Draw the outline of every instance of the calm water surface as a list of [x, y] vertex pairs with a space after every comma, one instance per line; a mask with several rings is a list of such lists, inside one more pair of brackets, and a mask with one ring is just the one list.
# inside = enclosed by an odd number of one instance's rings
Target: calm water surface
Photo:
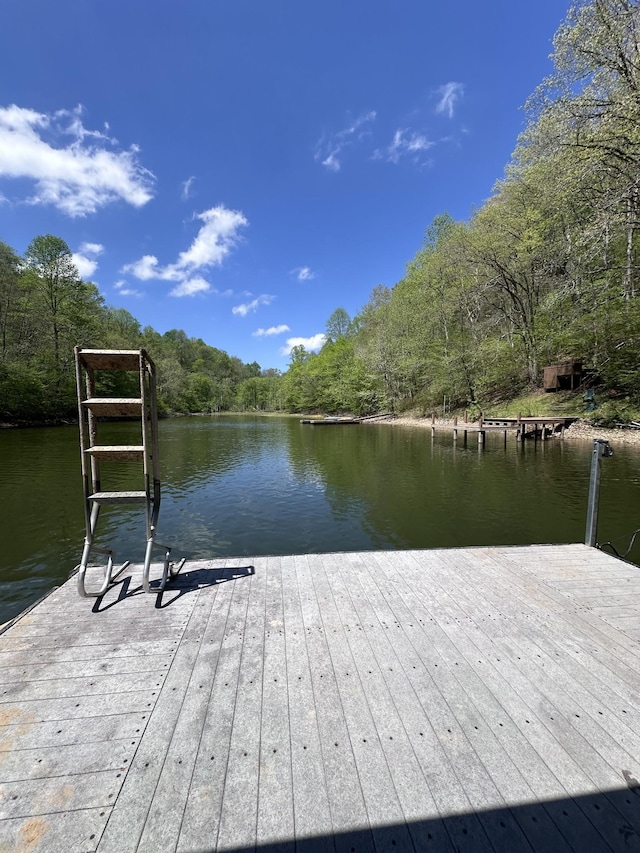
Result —
[[[489, 434], [485, 451], [479, 452], [473, 436], [466, 447], [454, 446], [449, 433], [432, 437], [428, 429], [388, 425], [315, 428], [301, 425], [297, 418], [223, 416], [182, 418], [160, 422], [160, 458], [163, 488], [158, 538], [172, 546], [175, 557], [200, 558], [376, 549], [454, 547], [470, 545], [583, 542], [592, 443], [556, 440], [518, 445], [511, 436], [505, 448], [502, 436]], [[0, 623], [19, 612], [54, 585], [63, 582], [79, 561], [84, 533], [77, 427], [0, 430]], [[613, 443], [615, 457], [603, 460], [599, 537], [625, 547], [633, 530], [640, 525], [640, 451]], [[118, 560], [144, 560], [144, 525], [140, 508], [104, 509], [100, 526], [103, 541], [115, 548]], [[101, 442], [117, 444], [138, 443], [134, 424], [120, 423], [101, 428]], [[103, 464], [103, 487], [138, 487], [125, 463], [112, 463], [110, 470]], [[629, 557], [640, 563], [640, 544]]]

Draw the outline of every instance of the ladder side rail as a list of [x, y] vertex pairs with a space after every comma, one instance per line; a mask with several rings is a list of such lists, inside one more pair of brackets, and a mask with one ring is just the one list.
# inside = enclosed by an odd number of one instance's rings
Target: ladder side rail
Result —
[[152, 360], [147, 357], [147, 361], [149, 369], [149, 386], [151, 421], [151, 437], [152, 441], [151, 454], [153, 478], [154, 498], [154, 503], [156, 506], [156, 516], [160, 506], [161, 492], [159, 458], [157, 402], [157, 390], [155, 366]]
[[149, 366], [152, 373], [155, 375], [156, 371], [156, 367], [153, 360], [145, 348], [142, 348], [140, 351], [145, 361]]
[[84, 370], [80, 354], [80, 347], [76, 346], [74, 349], [76, 372], [76, 379], [78, 414], [79, 437], [81, 460], [81, 469], [83, 481], [84, 507], [86, 537], [90, 539], [91, 523], [89, 501], [90, 487], [89, 476], [90, 478], [89, 468], [86, 451], [87, 447], [86, 438], [86, 408], [82, 405], [85, 398], [84, 391]]
[[140, 394], [141, 402], [141, 427], [143, 451], [143, 470], [145, 485], [146, 497], [146, 517], [147, 539], [153, 538], [153, 525], [151, 511], [151, 498], [150, 483], [149, 460], [149, 414], [148, 410], [149, 402], [149, 395], [147, 392], [147, 368], [145, 355], [143, 350], [140, 350], [139, 367]]
[[[87, 418], [89, 442], [89, 447], [94, 447], [98, 442], [97, 418], [90, 407], [87, 407]], [[94, 454], [91, 454], [91, 461], [92, 487], [94, 493], [101, 491], [101, 480], [99, 460]], [[85, 364], [86, 386], [86, 390], [87, 398], [94, 398], [96, 393], [95, 374], [93, 369]]]

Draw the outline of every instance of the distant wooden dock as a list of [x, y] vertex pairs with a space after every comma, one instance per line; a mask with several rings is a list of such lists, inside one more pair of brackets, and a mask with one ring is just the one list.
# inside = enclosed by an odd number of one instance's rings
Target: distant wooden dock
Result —
[[190, 562], [162, 596], [141, 594], [139, 565], [98, 601], [78, 598], [73, 578], [0, 635], [0, 850], [6, 851], [266, 851], [468, 851], [472, 853], [640, 850], [640, 569], [582, 545], [308, 555]]
[[509, 434], [513, 434], [517, 440], [522, 442], [528, 439], [539, 439], [543, 441], [556, 435], [563, 437], [565, 429], [578, 419], [574, 417], [499, 417], [493, 418], [483, 417], [477, 422], [469, 423], [454, 418], [453, 422], [439, 423], [432, 417], [431, 422], [432, 436], [438, 430], [452, 431], [455, 442], [461, 435], [465, 444], [469, 433], [477, 435], [478, 444], [484, 444], [487, 433], [496, 432], [502, 432], [505, 443]]
[[377, 414], [357, 417], [343, 416], [331, 416], [308, 418], [304, 418], [300, 420], [300, 424], [318, 426], [343, 425], [367, 423], [373, 423], [377, 421], [388, 420], [396, 416], [392, 413], [379, 413]]

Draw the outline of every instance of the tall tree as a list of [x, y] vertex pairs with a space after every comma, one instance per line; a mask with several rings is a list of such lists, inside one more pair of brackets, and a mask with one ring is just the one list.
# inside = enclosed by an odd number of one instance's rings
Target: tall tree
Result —
[[545, 156], [564, 150], [572, 151], [574, 167], [589, 175], [590, 191], [595, 202], [592, 216], [610, 241], [617, 233], [623, 251], [619, 252], [618, 279], [627, 300], [639, 293], [637, 253], [638, 231], [640, 224], [640, 6], [637, 0], [583, 0], [572, 6], [565, 21], [554, 37], [554, 72], [538, 87], [528, 103], [532, 121], [517, 153], [520, 159]]
[[351, 320], [347, 311], [344, 308], [340, 307], [334, 310], [328, 319], [326, 325], [326, 336], [329, 341], [335, 342], [346, 336], [349, 332], [351, 325]]
[[20, 314], [18, 308], [21, 297], [21, 293], [19, 285], [19, 259], [10, 246], [0, 241], [0, 361], [4, 361], [12, 340], [16, 341], [19, 336]]
[[43, 235], [33, 239], [29, 245], [25, 257], [29, 284], [36, 295], [48, 322], [52, 343], [54, 368], [58, 373], [60, 369], [60, 336], [63, 313], [82, 284], [70, 250], [65, 241], [52, 235]]

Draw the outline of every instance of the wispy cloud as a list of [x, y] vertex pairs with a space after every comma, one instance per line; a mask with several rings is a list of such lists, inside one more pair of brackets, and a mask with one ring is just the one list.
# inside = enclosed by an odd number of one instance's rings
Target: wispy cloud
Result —
[[33, 183], [33, 194], [23, 201], [35, 205], [52, 205], [70, 217], [84, 216], [120, 199], [139, 208], [151, 199], [154, 176], [138, 162], [139, 150], [135, 145], [124, 151], [117, 148], [117, 141], [107, 135], [108, 125], [101, 131], [85, 129], [81, 118], [83, 111], [81, 105], [73, 110], [61, 110], [52, 114], [39, 113], [31, 109], [13, 105], [0, 108], [0, 179], [26, 179]]
[[194, 215], [194, 219], [200, 220], [202, 224], [190, 247], [186, 251], [180, 252], [177, 262], [164, 266], [160, 265], [155, 255], [145, 255], [138, 260], [124, 266], [121, 272], [128, 273], [141, 280], [162, 280], [178, 282], [170, 292], [170, 296], [189, 296], [209, 291], [212, 286], [200, 275], [195, 275], [221, 264], [239, 239], [238, 231], [249, 223], [241, 212], [227, 209], [222, 204]]
[[370, 111], [360, 115], [341, 130], [331, 135], [324, 135], [317, 143], [314, 154], [314, 159], [330, 171], [336, 172], [341, 169], [343, 152], [348, 147], [365, 137], [371, 135], [368, 126], [376, 119], [376, 111]]
[[281, 324], [283, 325], [273, 326], [266, 329], [259, 328], [251, 334], [258, 337], [278, 335], [290, 331], [290, 329], [287, 325]]
[[319, 333], [308, 338], [300, 337], [294, 337], [287, 339], [285, 346], [281, 348], [280, 353], [283, 355], [289, 355], [294, 347], [299, 346], [303, 346], [307, 351], [314, 352], [320, 350], [326, 341], [326, 335], [323, 333]]
[[380, 149], [376, 149], [371, 158], [379, 160], [383, 159], [396, 164], [403, 158], [410, 157], [416, 162], [422, 162], [421, 155], [433, 147], [435, 143], [431, 141], [423, 134], [400, 128], [395, 131], [392, 141], [386, 148]]
[[307, 266], [299, 267], [292, 270], [290, 274], [294, 275], [299, 282], [308, 281], [314, 279], [317, 275]]
[[140, 297], [143, 295], [142, 292], [134, 288], [131, 288], [125, 280], [120, 280], [114, 283], [114, 288], [120, 295], [125, 296]]
[[338, 172], [341, 168], [341, 163], [337, 156], [340, 152], [340, 148], [330, 152], [325, 159], [321, 161], [321, 164], [331, 171]]
[[464, 93], [464, 88], [463, 84], [455, 82], [449, 82], [438, 88], [437, 93], [440, 98], [436, 107], [436, 112], [444, 114], [452, 119], [458, 101], [461, 99]]
[[77, 252], [72, 254], [73, 261], [82, 279], [86, 279], [92, 276], [98, 266], [98, 257], [104, 252], [104, 247], [100, 244], [87, 242], [83, 242], [80, 246]]
[[181, 197], [184, 202], [189, 199], [191, 195], [191, 189], [195, 180], [195, 176], [191, 176], [182, 183]]
[[271, 303], [275, 297], [269, 294], [262, 294], [249, 302], [232, 307], [232, 313], [235, 315], [245, 316], [250, 313], [254, 313], [260, 305], [267, 305]]

